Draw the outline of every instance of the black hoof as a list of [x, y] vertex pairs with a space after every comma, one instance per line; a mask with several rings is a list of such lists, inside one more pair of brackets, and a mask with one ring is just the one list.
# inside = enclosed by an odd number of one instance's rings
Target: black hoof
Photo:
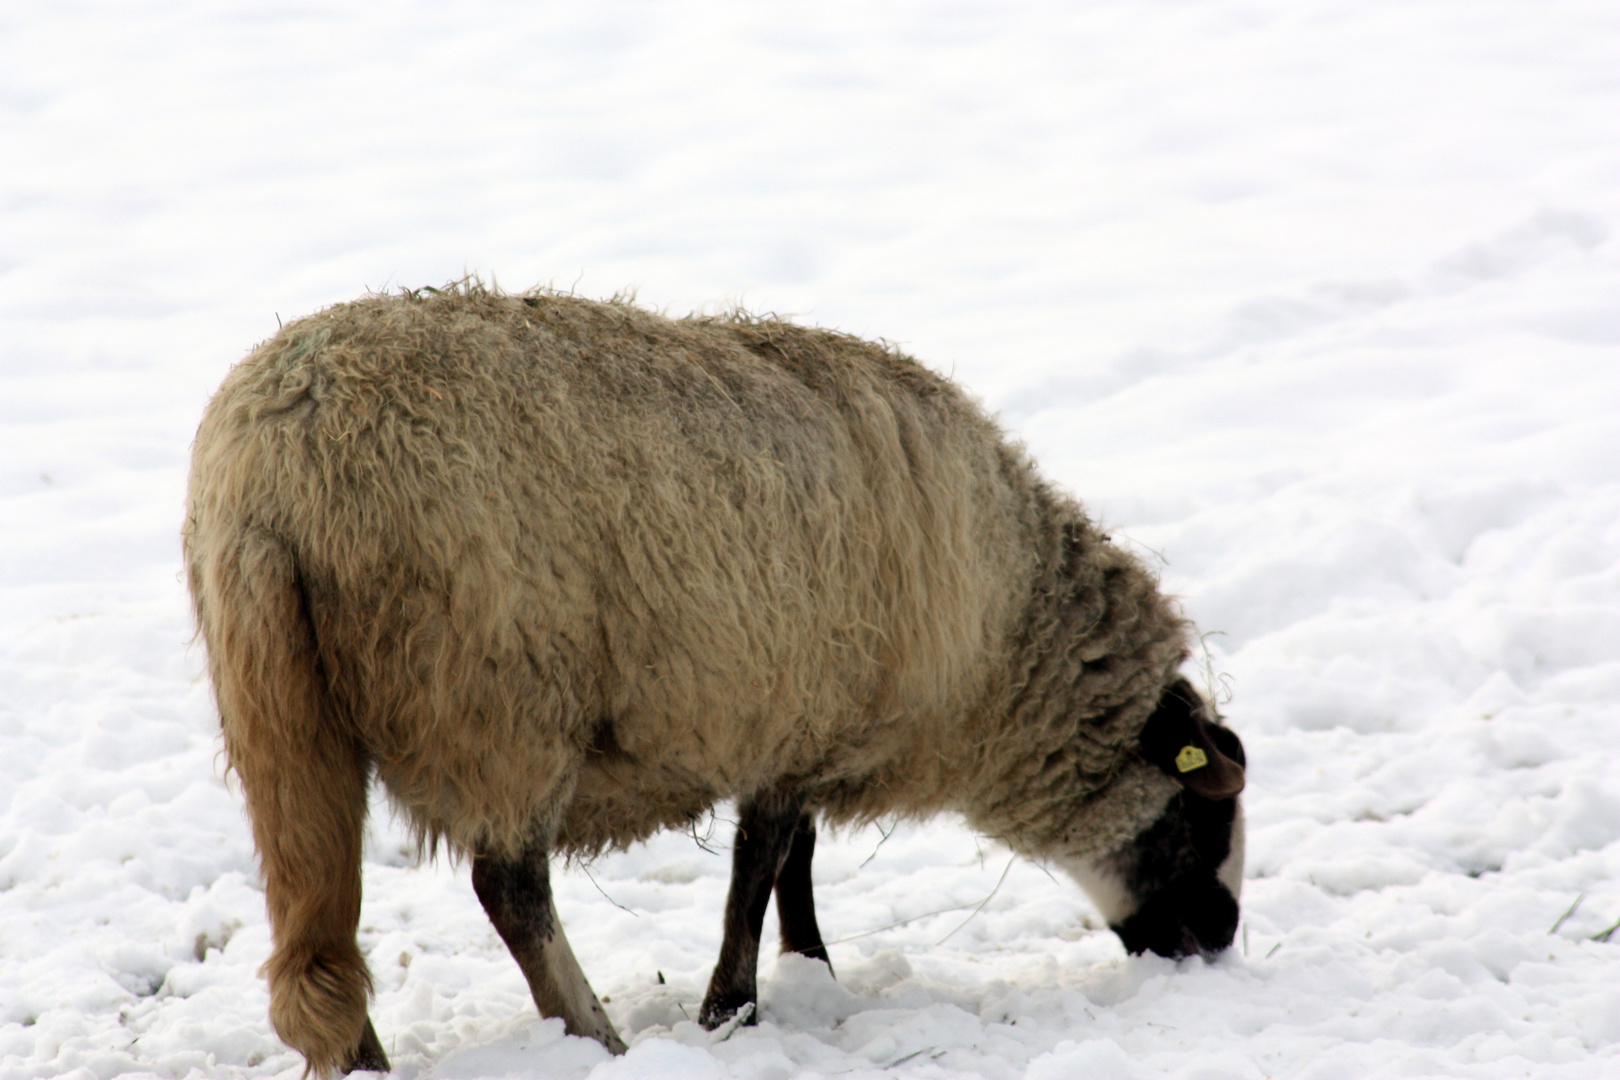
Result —
[[740, 995], [729, 995], [716, 999], [706, 999], [700, 1011], [699, 1024], [706, 1029], [712, 1031], [731, 1021], [746, 1007], [747, 1011], [739, 1026], [753, 1026], [757, 1024], [757, 1009], [754, 1002], [748, 997]]
[[372, 1023], [368, 1016], [360, 1043], [344, 1069], [345, 1074], [359, 1071], [390, 1072], [391, 1067]]

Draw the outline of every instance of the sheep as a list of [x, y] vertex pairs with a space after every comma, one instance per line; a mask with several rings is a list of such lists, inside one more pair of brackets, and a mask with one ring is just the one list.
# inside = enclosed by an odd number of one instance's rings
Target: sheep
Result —
[[825, 958], [809, 888], [815, 817], [835, 825], [954, 812], [1020, 854], [1061, 864], [1090, 890], [1129, 946], [1174, 954], [1222, 949], [1232, 938], [1241, 865], [1241, 748], [1176, 671], [1188, 655], [1189, 628], [1140, 561], [1113, 544], [957, 386], [892, 348], [841, 334], [743, 314], [671, 320], [622, 301], [594, 302], [544, 291], [509, 296], [475, 283], [347, 302], [288, 324], [233, 368], [206, 409], [194, 443], [183, 540], [187, 578], [221, 721], [226, 760], [244, 792], [275, 942], [267, 966], [272, 1027], [317, 1076], [388, 1066], [367, 1009], [371, 975], [356, 943], [368, 782], [378, 779], [423, 851], [470, 857], [474, 891], [526, 977], [539, 1012], [619, 1053], [625, 1048], [572, 953], [550, 898], [549, 857], [587, 858], [693, 822], [722, 799], [738, 799], [744, 816], [721, 959], [702, 1014], [711, 1026], [753, 999], [760, 918], [774, 886], [787, 947]]

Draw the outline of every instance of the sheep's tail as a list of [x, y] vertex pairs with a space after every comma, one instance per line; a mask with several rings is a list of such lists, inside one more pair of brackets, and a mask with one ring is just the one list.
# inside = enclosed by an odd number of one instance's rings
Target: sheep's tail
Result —
[[305, 1055], [309, 1073], [327, 1077], [350, 1063], [366, 1028], [371, 976], [355, 939], [361, 904], [361, 855], [368, 773], [364, 751], [329, 693], [294, 556], [282, 542], [258, 530], [245, 529], [229, 537], [214, 536], [209, 553], [190, 552], [192, 583], [220, 712], [227, 757], [243, 788], [262, 871], [275, 947], [264, 969], [270, 985], [272, 1024], [282, 1040]]

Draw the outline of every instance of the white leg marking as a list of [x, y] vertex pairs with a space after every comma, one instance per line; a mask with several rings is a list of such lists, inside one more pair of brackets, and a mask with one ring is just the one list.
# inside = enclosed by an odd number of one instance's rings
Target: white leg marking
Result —
[[545, 972], [550, 981], [567, 1028], [572, 1033], [595, 1038], [616, 1055], [624, 1053], [627, 1047], [608, 1018], [572, 951], [553, 907], [553, 931], [543, 945]]

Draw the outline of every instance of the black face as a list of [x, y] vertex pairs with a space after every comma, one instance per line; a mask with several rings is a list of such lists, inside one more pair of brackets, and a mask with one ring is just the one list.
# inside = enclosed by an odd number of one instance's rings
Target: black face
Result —
[[1236, 797], [1213, 801], [1185, 790], [1174, 797], [1159, 820], [1139, 837], [1129, 850], [1110, 860], [1127, 894], [1138, 902], [1134, 911], [1112, 927], [1130, 953], [1151, 952], [1176, 959], [1196, 953], [1209, 956], [1231, 945], [1239, 920], [1239, 906], [1233, 890], [1241, 876], [1241, 849], [1237, 852], [1236, 866], [1232, 865], [1234, 831], [1241, 828]]
[[1149, 951], [1174, 959], [1196, 954], [1209, 957], [1230, 945], [1237, 929], [1244, 854], [1244, 822], [1238, 797], [1245, 785], [1246, 755], [1237, 735], [1223, 726], [1202, 696], [1182, 677], [1168, 685], [1140, 734], [1141, 757], [1178, 783], [1178, 789], [1155, 821], [1122, 848], [1106, 855], [1063, 860], [1063, 864], [1093, 898], [1126, 948], [1135, 955]]
[[[1197, 953], [1207, 957], [1231, 945], [1240, 913], [1235, 892], [1240, 887], [1243, 851], [1242, 822], [1236, 797], [1208, 798], [1186, 789], [1171, 799], [1163, 815], [1126, 850], [1110, 860], [1126, 894], [1136, 901], [1135, 911], [1111, 927], [1131, 953], [1151, 952], [1176, 959]], [[1201, 728], [1218, 751], [1243, 768], [1247, 758], [1237, 734], [1214, 723]]]

